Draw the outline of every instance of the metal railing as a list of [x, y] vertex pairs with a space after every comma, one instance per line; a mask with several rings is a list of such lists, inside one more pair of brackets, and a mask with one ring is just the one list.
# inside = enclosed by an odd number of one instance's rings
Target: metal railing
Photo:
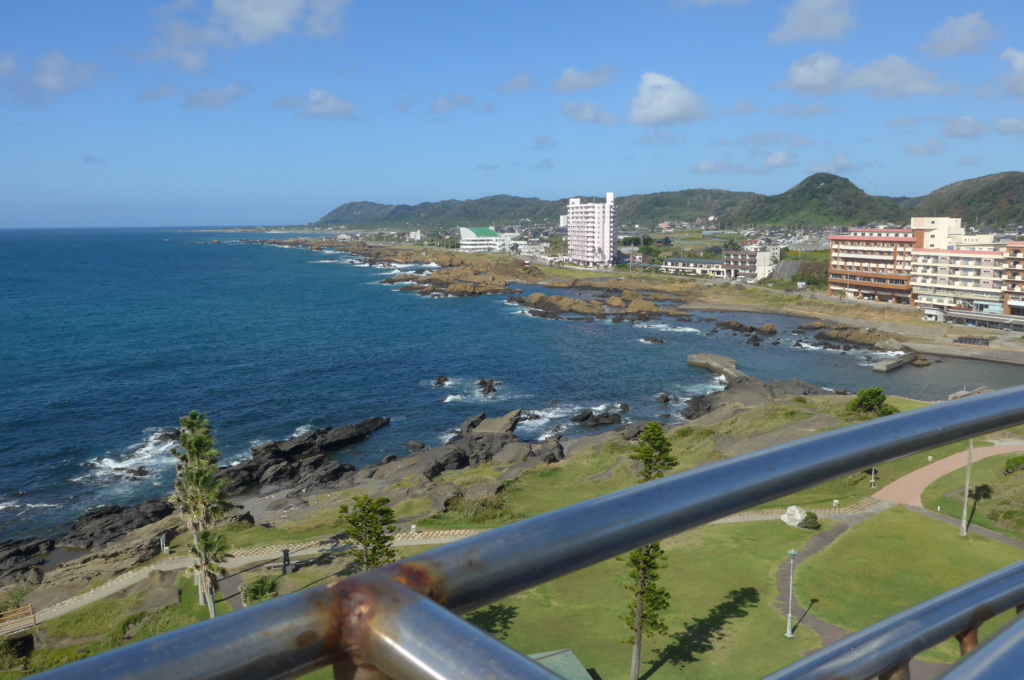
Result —
[[[462, 620], [459, 615], [625, 552], [842, 475], [860, 472], [883, 462], [1024, 423], [1024, 387], [1016, 387], [867, 422], [708, 465], [480, 534], [383, 568], [123, 647], [40, 675], [40, 680], [82, 678], [176, 680], [192, 679], [235, 680], [294, 678], [331, 663], [337, 678], [416, 680], [558, 680], [556, 675]], [[771, 676], [772, 680], [887, 677], [904, 677], [909, 658], [951, 635], [962, 634], [970, 648], [981, 621], [1024, 600], [1024, 566], [1014, 565], [903, 612]], [[1016, 677], [996, 669], [1024, 667], [1024, 622], [1021, 618], [947, 674], [950, 680]]]

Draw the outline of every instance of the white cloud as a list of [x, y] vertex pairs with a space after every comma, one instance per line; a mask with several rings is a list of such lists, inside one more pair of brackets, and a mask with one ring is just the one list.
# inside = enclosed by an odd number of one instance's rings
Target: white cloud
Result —
[[677, 141], [681, 142], [685, 142], [685, 138], [678, 136], [670, 130], [664, 130], [656, 128], [643, 134], [633, 141], [634, 144], [645, 145], [674, 145]]
[[438, 95], [434, 95], [434, 102], [427, 113], [434, 115], [448, 112], [473, 105], [474, 100], [471, 96], [455, 91], [450, 99]]
[[32, 71], [19, 80], [13, 87], [16, 94], [27, 103], [41, 106], [50, 103], [56, 96], [89, 88], [95, 81], [99, 69], [93, 64], [75, 64], [61, 52], [53, 50], [38, 59]]
[[840, 58], [823, 51], [820, 51], [797, 60], [788, 68], [788, 79], [780, 86], [794, 90], [799, 94], [818, 96], [832, 94], [841, 88], [844, 77], [844, 66]]
[[354, 104], [351, 100], [339, 98], [321, 89], [311, 89], [306, 97], [300, 97], [278, 98], [273, 104], [275, 108], [284, 109], [299, 108], [299, 116], [321, 118], [353, 118]]
[[725, 154], [721, 160], [704, 160], [692, 167], [692, 171], [701, 174], [716, 174], [736, 172], [741, 172], [745, 171], [744, 166], [735, 164], [731, 161], [730, 155]]
[[567, 93], [595, 89], [610, 82], [617, 76], [619, 69], [608, 66], [602, 66], [588, 72], [581, 72], [572, 67], [565, 69], [559, 77], [551, 84], [554, 91]]
[[824, 96], [841, 91], [864, 90], [873, 97], [891, 99], [916, 95], [943, 94], [955, 91], [956, 87], [940, 81], [936, 74], [917, 67], [899, 55], [891, 55], [864, 67], [852, 69], [845, 65], [840, 58], [823, 51], [819, 51], [798, 60], [789, 67], [787, 80], [776, 87], [795, 90], [798, 94], [813, 96]]
[[891, 55], [866, 66], [855, 70], [847, 76], [845, 84], [846, 89], [863, 89], [876, 98], [894, 99], [909, 96], [949, 93], [954, 89], [949, 85], [938, 80], [937, 74], [926, 71], [910, 63], [905, 59], [897, 55]]
[[496, 164], [478, 164], [473, 170], [492, 171], [497, 170], [501, 167]]
[[763, 161], [762, 166], [767, 169], [777, 169], [791, 167], [797, 164], [798, 160], [798, 156], [794, 153], [790, 151], [777, 151], [768, 155]]
[[805, 135], [797, 135], [789, 140], [789, 145], [793, 147], [803, 147], [810, 146], [815, 144], [815, 142]]
[[554, 148], [556, 145], [556, 141], [547, 135], [541, 135], [533, 139], [533, 150], [546, 150]]
[[974, 138], [988, 133], [990, 129], [986, 123], [970, 116], [964, 116], [962, 117], [953, 117], [947, 118], [942, 132], [945, 137], [960, 138]]
[[837, 112], [838, 109], [818, 103], [811, 104], [804, 106], [798, 106], [790, 103], [769, 108], [770, 113], [775, 114], [780, 114], [790, 118], [804, 119]]
[[407, 112], [411, 110], [413, 106], [413, 102], [407, 99], [398, 99], [393, 101], [393, 107], [397, 110], [401, 112]]
[[209, 50], [213, 48], [230, 48], [239, 44], [248, 45], [269, 42], [281, 36], [294, 34], [303, 28], [307, 35], [316, 38], [323, 38], [338, 32], [342, 25], [342, 15], [352, 0], [213, 0], [209, 11], [201, 21], [194, 23], [181, 19], [179, 13], [195, 9], [195, 2], [188, 0], [179, 0], [158, 8], [156, 12], [159, 18], [158, 32], [144, 58], [154, 61], [173, 63], [183, 70], [193, 72], [206, 69]]
[[161, 85], [144, 91], [138, 95], [139, 102], [147, 102], [156, 101], [168, 98], [175, 95], [180, 89], [168, 83], [162, 83]]
[[978, 164], [983, 159], [978, 156], [970, 156], [968, 157], [964, 157], [959, 160], [959, 165], [964, 166], [974, 166]]
[[0, 53], [0, 78], [5, 77], [15, 72], [16, 68], [16, 59], [14, 53]]
[[589, 123], [607, 125], [617, 125], [619, 121], [615, 115], [607, 111], [602, 110], [599, 105], [593, 102], [568, 102], [562, 105], [562, 112], [573, 121], [583, 123]]
[[817, 164], [811, 164], [808, 170], [811, 174], [821, 172], [836, 174], [847, 172], [863, 166], [863, 164], [854, 164], [846, 154], [835, 152], [829, 162], [823, 165]]
[[741, 101], [733, 106], [732, 113], [736, 115], [748, 115], [760, 112], [760, 107], [752, 100], [747, 99]]
[[947, 19], [943, 26], [931, 33], [928, 40], [919, 47], [921, 51], [936, 58], [943, 58], [957, 55], [981, 52], [988, 43], [998, 36], [998, 32], [993, 29], [985, 20], [981, 12], [974, 12], [961, 17], [951, 17]]
[[737, 140], [736, 144], [740, 146], [749, 146], [751, 149], [751, 157], [757, 156], [764, 148], [784, 143], [789, 137], [788, 133], [780, 132], [769, 132], [765, 133], [759, 133], [749, 134], [744, 137]]
[[550, 170], [554, 168], [553, 162], [549, 159], [545, 158], [539, 160], [533, 167], [533, 169], [540, 170]]
[[102, 165], [106, 165], [105, 161], [101, 158], [90, 154], [83, 154], [82, 159], [86, 164]]
[[249, 85], [232, 83], [222, 89], [201, 89], [189, 95], [186, 101], [186, 108], [225, 108], [233, 102], [246, 94], [250, 90]]
[[909, 145], [904, 147], [905, 153], [911, 156], [931, 156], [941, 154], [946, 148], [946, 143], [935, 137], [931, 137], [923, 143], [918, 145]]
[[666, 125], [691, 122], [710, 116], [710, 107], [704, 99], [685, 86], [665, 75], [649, 72], [642, 75], [637, 90], [637, 96], [632, 103], [628, 121], [638, 125]]
[[534, 79], [531, 75], [524, 73], [520, 73], [515, 75], [508, 81], [499, 86], [498, 90], [503, 93], [512, 93], [532, 89], [535, 83]]
[[1000, 134], [1009, 135], [1015, 135], [1024, 134], [1024, 121], [1013, 118], [1004, 118], [996, 120], [995, 124], [995, 128]]
[[1006, 81], [1006, 87], [1008, 94], [1015, 96], [1024, 97], [1024, 52], [1011, 47], [1005, 50], [1001, 57], [1010, 62], [1012, 72]]
[[810, 39], [841, 39], [847, 31], [857, 25], [850, 11], [851, 0], [797, 0], [786, 10], [784, 20], [769, 36], [770, 43], [778, 44]]

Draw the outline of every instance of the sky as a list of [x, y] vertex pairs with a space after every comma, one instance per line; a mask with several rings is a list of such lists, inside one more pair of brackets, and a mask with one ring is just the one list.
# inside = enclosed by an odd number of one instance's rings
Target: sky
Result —
[[623, 0], [484, 2], [475, 0], [177, 0], [166, 3], [137, 0], [7, 0], [0, 5], [0, 228], [306, 224], [348, 201], [407, 203], [507, 194], [554, 199], [576, 195], [631, 194], [705, 187], [779, 194], [815, 171], [836, 172], [876, 196], [919, 196], [954, 181], [1024, 167], [1024, 3], [1001, 0]]

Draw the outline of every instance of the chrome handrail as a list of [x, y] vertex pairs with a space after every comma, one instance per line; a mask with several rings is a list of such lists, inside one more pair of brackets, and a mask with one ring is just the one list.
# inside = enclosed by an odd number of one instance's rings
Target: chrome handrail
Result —
[[1024, 423], [1024, 387], [1016, 387], [870, 421], [707, 465], [480, 534], [371, 572], [123, 647], [40, 675], [41, 680], [80, 678], [184, 680], [190, 678], [225, 680], [294, 678], [326, 664], [335, 664], [335, 678], [384, 678], [381, 669], [397, 680], [552, 679], [551, 673], [453, 615], [468, 612], [521, 591], [652, 542], [843, 475], [859, 472], [884, 462]]

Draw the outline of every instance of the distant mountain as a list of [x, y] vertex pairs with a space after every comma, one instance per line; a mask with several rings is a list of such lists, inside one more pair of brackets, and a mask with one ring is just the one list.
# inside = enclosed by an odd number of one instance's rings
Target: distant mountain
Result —
[[735, 225], [788, 225], [814, 227], [837, 225], [861, 225], [876, 222], [900, 222], [905, 220], [905, 212], [897, 203], [887, 198], [870, 196], [846, 178], [827, 173], [818, 173], [808, 177], [790, 190], [776, 196], [759, 196], [751, 199], [724, 214], [727, 223]]
[[[617, 197], [620, 224], [626, 229], [635, 224], [652, 225], [664, 221], [690, 221], [715, 215], [727, 226], [768, 225], [819, 227], [838, 225], [854, 226], [876, 223], [908, 223], [910, 216], [961, 216], [966, 223], [993, 226], [1024, 224], [1024, 172], [1007, 172], [951, 184], [921, 198], [892, 198], [869, 195], [846, 178], [826, 173], [812, 175], [782, 194], [770, 196], [747, 192], [698, 189]], [[356, 202], [343, 204], [320, 219], [317, 224], [370, 228], [408, 229], [465, 226], [515, 225], [556, 226], [560, 215], [565, 213], [567, 199], [551, 201], [505, 195], [499, 195], [464, 201], [450, 200], [409, 205], [388, 205], [369, 202]], [[604, 197], [583, 197], [584, 201], [600, 200]]]
[[[321, 218], [317, 224], [401, 228], [504, 225], [525, 224], [556, 226], [560, 215], [565, 213], [568, 199], [546, 201], [539, 199], [500, 195], [465, 201], [450, 200], [409, 205], [388, 205], [366, 202], [355, 202], [342, 205]], [[621, 225], [627, 225], [689, 220], [718, 214], [758, 195], [754, 193], [695, 189], [683, 191], [616, 197]], [[603, 197], [583, 197], [583, 201], [604, 201]]]
[[931, 216], [936, 215], [962, 218], [965, 224], [999, 226], [1024, 224], [1024, 172], [1005, 172], [954, 183], [941, 188], [924, 197], [901, 201], [901, 206], [912, 216]]

